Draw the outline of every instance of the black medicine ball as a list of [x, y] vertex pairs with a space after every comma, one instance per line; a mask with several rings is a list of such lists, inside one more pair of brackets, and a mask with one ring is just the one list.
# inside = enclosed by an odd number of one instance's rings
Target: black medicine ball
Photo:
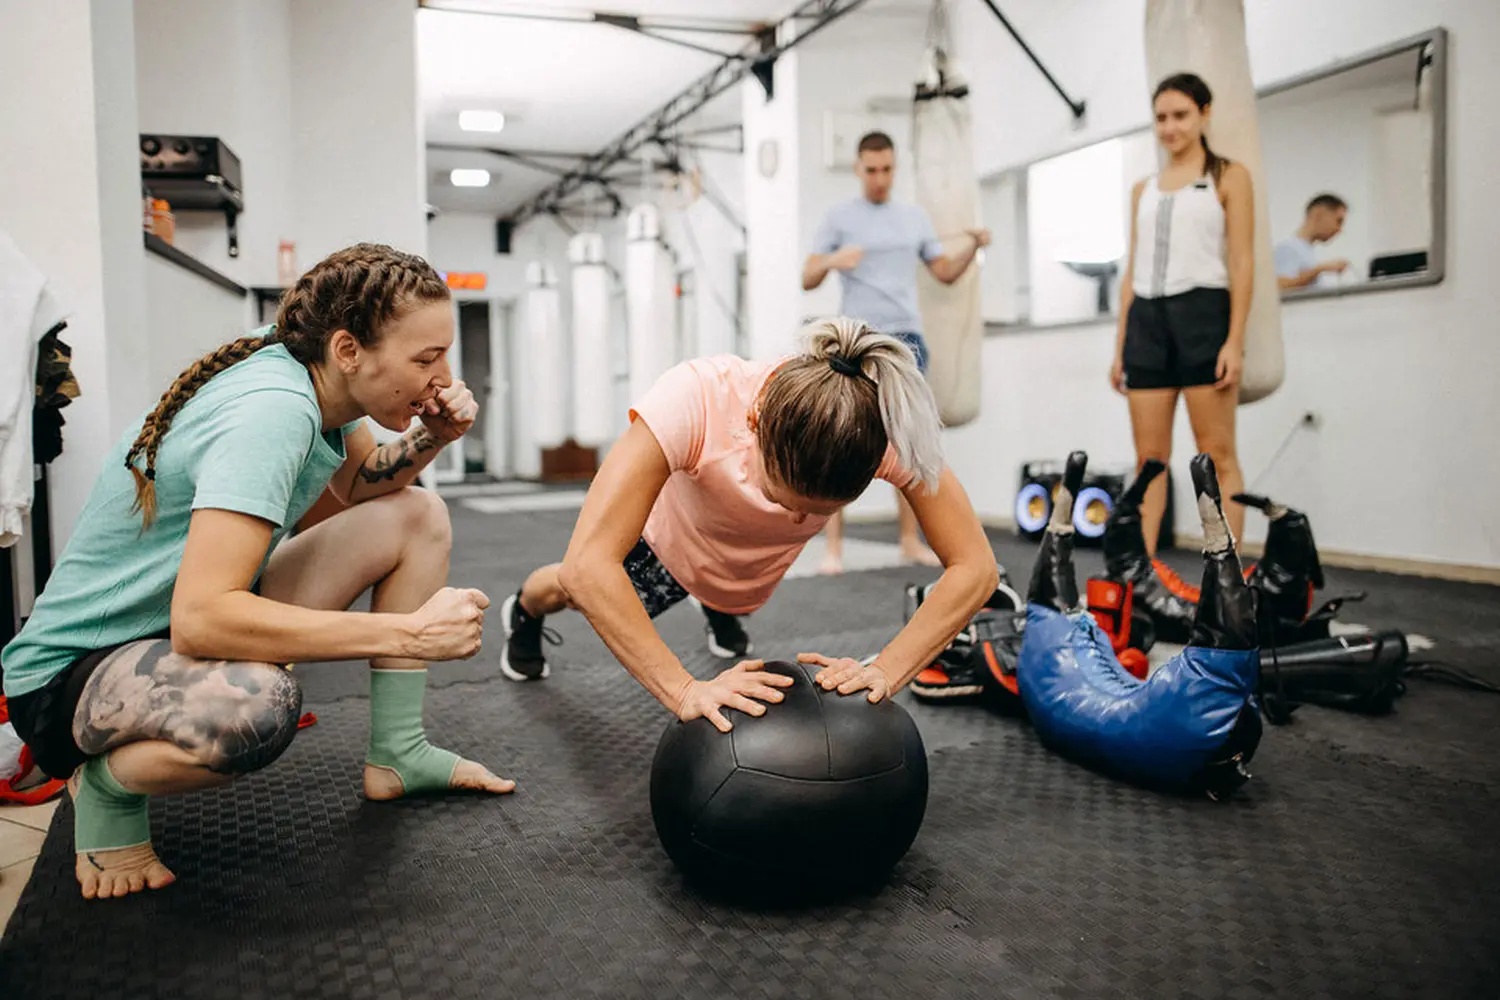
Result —
[[923, 821], [928, 791], [927, 761], [918, 729], [905, 710], [888, 699], [870, 705], [865, 691], [846, 696], [824, 691], [812, 682], [817, 668], [794, 663], [768, 661], [763, 669], [795, 678], [784, 699], [758, 718], [726, 709], [734, 729], [723, 735], [707, 719], [670, 723], [658, 746], [651, 776], [651, 806], [656, 827], [666, 852], [690, 878], [722, 893], [765, 901], [793, 901], [871, 885], [882, 880], [909, 849]]

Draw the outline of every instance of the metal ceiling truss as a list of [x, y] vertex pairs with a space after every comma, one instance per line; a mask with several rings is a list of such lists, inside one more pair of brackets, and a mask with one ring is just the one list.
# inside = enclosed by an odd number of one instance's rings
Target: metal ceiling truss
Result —
[[[423, 9], [559, 22], [602, 24], [717, 56], [722, 60], [711, 70], [594, 155], [576, 155], [430, 143], [433, 149], [485, 152], [558, 177], [550, 186], [521, 205], [509, 217], [497, 221], [508, 231], [541, 214], [593, 214], [593, 199], [586, 193], [591, 186], [599, 188], [615, 216], [623, 210], [623, 202], [610, 182], [629, 182], [629, 174], [610, 173], [652, 142], [661, 147], [668, 161], [649, 164], [648, 169], [681, 172], [678, 150], [744, 153], [742, 125], [723, 125], [682, 132], [675, 127], [751, 74], [762, 84], [768, 100], [774, 96], [774, 64], [779, 56], [834, 21], [862, 5], [867, 0], [806, 0], [773, 26], [708, 19], [681, 21], [618, 13], [579, 11], [568, 12], [506, 4], [465, 3], [460, 0], [417, 0]], [[993, 1], [982, 0], [1070, 109], [1075, 119], [1084, 117], [1086, 102], [1072, 99]], [[664, 35], [663, 31], [749, 36], [754, 41], [733, 54]], [[704, 194], [733, 225], [745, 230], [726, 202], [705, 183]], [[735, 133], [734, 148], [692, 141], [704, 136]], [[559, 167], [541, 161], [547, 158], [572, 160], [573, 167]], [[587, 200], [581, 205], [567, 200], [581, 196]]]
[[[559, 177], [553, 184], [517, 208], [506, 221], [517, 226], [538, 215], [555, 212], [564, 206], [570, 197], [605, 178], [613, 166], [630, 160], [648, 143], [659, 142], [665, 147], [674, 140], [674, 129], [721, 94], [753, 74], [767, 90], [768, 99], [772, 94], [773, 67], [777, 58], [834, 21], [864, 4], [867, 0], [806, 0], [778, 23], [756, 31], [755, 41], [736, 54], [725, 55], [718, 65], [595, 154], [583, 159], [578, 166]], [[423, 6], [448, 9], [423, 0]]]
[[427, 149], [449, 152], [472, 153], [482, 153], [502, 158], [537, 171], [563, 176], [570, 172], [568, 167], [545, 162], [546, 159], [560, 159], [575, 163], [585, 158], [589, 154], [577, 154], [514, 150], [485, 146], [480, 146], [446, 143], [427, 143]]

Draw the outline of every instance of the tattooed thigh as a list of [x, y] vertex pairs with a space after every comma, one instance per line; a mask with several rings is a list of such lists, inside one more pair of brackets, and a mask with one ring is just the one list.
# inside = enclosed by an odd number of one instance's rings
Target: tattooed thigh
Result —
[[301, 689], [288, 671], [267, 663], [195, 659], [173, 653], [168, 639], [130, 643], [107, 657], [85, 684], [73, 721], [74, 738], [85, 753], [98, 755], [123, 744], [143, 740], [167, 740], [195, 755], [205, 768], [223, 774], [247, 773], [268, 766], [287, 748], [295, 734], [301, 707]]

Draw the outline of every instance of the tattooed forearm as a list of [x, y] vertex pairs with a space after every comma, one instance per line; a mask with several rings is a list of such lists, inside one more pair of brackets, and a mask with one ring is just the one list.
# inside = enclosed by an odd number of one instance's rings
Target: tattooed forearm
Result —
[[416, 427], [410, 434], [411, 448], [414, 453], [419, 453], [438, 448], [442, 444], [432, 434], [425, 425]]
[[371, 456], [359, 470], [360, 477], [364, 482], [372, 484], [392, 480], [405, 469], [412, 467], [415, 463], [409, 452], [409, 445], [405, 437], [396, 441], [377, 447]]
[[365, 482], [371, 484], [394, 480], [401, 472], [414, 466], [416, 456], [439, 447], [440, 443], [425, 426], [419, 426], [399, 439], [377, 447], [359, 471], [360, 478]]

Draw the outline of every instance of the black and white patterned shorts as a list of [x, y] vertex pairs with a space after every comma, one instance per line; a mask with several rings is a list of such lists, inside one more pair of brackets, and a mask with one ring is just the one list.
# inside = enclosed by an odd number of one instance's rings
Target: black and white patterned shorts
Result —
[[662, 564], [645, 540], [641, 538], [624, 559], [624, 568], [637, 594], [648, 614], [653, 619], [689, 596], [687, 592]]

